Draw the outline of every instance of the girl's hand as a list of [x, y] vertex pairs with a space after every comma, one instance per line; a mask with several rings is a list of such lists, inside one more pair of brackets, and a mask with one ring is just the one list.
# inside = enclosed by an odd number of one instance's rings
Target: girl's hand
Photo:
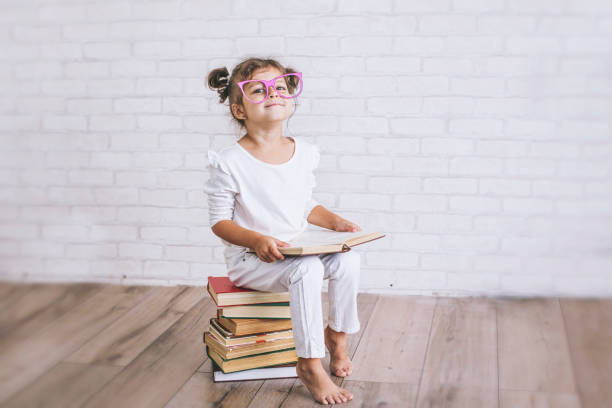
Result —
[[291, 246], [290, 244], [270, 236], [262, 235], [256, 239], [253, 249], [254, 249], [257, 255], [263, 262], [270, 263], [275, 261], [276, 259], [283, 260], [284, 256], [280, 252], [277, 247], [287, 247]]
[[335, 231], [342, 232], [357, 232], [363, 230], [358, 225], [349, 221], [344, 219], [340, 219], [337, 223], [334, 229]]

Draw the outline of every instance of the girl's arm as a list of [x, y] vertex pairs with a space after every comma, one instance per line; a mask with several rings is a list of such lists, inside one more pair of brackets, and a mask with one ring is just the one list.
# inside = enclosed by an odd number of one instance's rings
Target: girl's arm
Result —
[[231, 220], [220, 220], [212, 228], [213, 233], [223, 239], [235, 245], [254, 249], [258, 257], [265, 262], [273, 262], [277, 259], [283, 260], [284, 257], [278, 249], [279, 246], [284, 247], [290, 246], [289, 243], [279, 240], [273, 237], [264, 235], [255, 231], [243, 228]]
[[212, 228], [213, 233], [224, 240], [236, 245], [248, 248], [254, 248], [256, 240], [263, 235], [255, 231], [243, 228], [231, 220], [221, 220], [215, 224]]
[[328, 210], [321, 205], [316, 205], [307, 218], [307, 221], [311, 224], [328, 229], [336, 231], [351, 232], [362, 230], [359, 226], [351, 222]]

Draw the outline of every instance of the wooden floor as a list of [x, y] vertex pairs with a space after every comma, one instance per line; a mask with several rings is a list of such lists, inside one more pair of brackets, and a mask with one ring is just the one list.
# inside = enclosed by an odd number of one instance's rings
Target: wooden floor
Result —
[[[612, 300], [513, 299], [398, 297], [361, 294], [358, 299], [362, 331], [349, 337], [349, 347], [355, 366], [354, 374], [345, 380], [334, 377], [335, 381], [353, 392], [354, 399], [344, 407], [549, 407], [562, 408], [612, 407]], [[18, 285], [0, 283], [0, 407], [213, 407], [302, 407], [317, 406], [298, 379], [214, 384], [201, 337], [216, 309], [201, 287], [134, 287], [88, 284], [66, 285]]]

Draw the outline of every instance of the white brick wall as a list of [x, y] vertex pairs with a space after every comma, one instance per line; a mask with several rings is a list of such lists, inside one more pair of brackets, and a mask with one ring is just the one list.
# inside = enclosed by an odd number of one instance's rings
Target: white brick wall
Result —
[[58, 0], [39, 2], [4, 0], [0, 6], [0, 224], [0, 279], [22, 281], [92, 281], [159, 284], [202, 284], [208, 275], [223, 275], [222, 246], [209, 227], [203, 184], [207, 177], [205, 150], [226, 147], [238, 134], [227, 110], [205, 86], [206, 73], [220, 65], [230, 69], [246, 55], [271, 56], [304, 72], [306, 84], [297, 113], [289, 121], [287, 134], [305, 137], [319, 145], [322, 153], [315, 196], [326, 206], [366, 228], [384, 231], [388, 237], [355, 250], [362, 253], [362, 290], [380, 292], [459, 295], [612, 295], [612, 47], [612, 2], [604, 0], [554, 0], [317, 1], [267, 1], [253, 8], [250, 1], [95, 1]]

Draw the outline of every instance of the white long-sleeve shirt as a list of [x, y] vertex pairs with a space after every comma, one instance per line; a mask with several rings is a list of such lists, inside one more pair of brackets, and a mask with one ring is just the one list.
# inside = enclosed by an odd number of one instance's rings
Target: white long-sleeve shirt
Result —
[[[236, 142], [218, 152], [208, 150], [210, 176], [204, 187], [204, 191], [208, 194], [209, 218], [211, 227], [221, 220], [232, 220], [240, 226], [287, 242], [305, 230], [308, 226], [307, 217], [318, 202], [312, 198], [312, 191], [316, 184], [315, 177], [313, 172], [319, 164], [320, 156], [317, 146], [294, 136], [295, 150], [289, 161], [281, 164], [270, 164], [257, 159]], [[222, 243], [226, 246], [224, 253], [226, 262], [232, 262], [244, 253], [246, 249], [221, 239]]]

